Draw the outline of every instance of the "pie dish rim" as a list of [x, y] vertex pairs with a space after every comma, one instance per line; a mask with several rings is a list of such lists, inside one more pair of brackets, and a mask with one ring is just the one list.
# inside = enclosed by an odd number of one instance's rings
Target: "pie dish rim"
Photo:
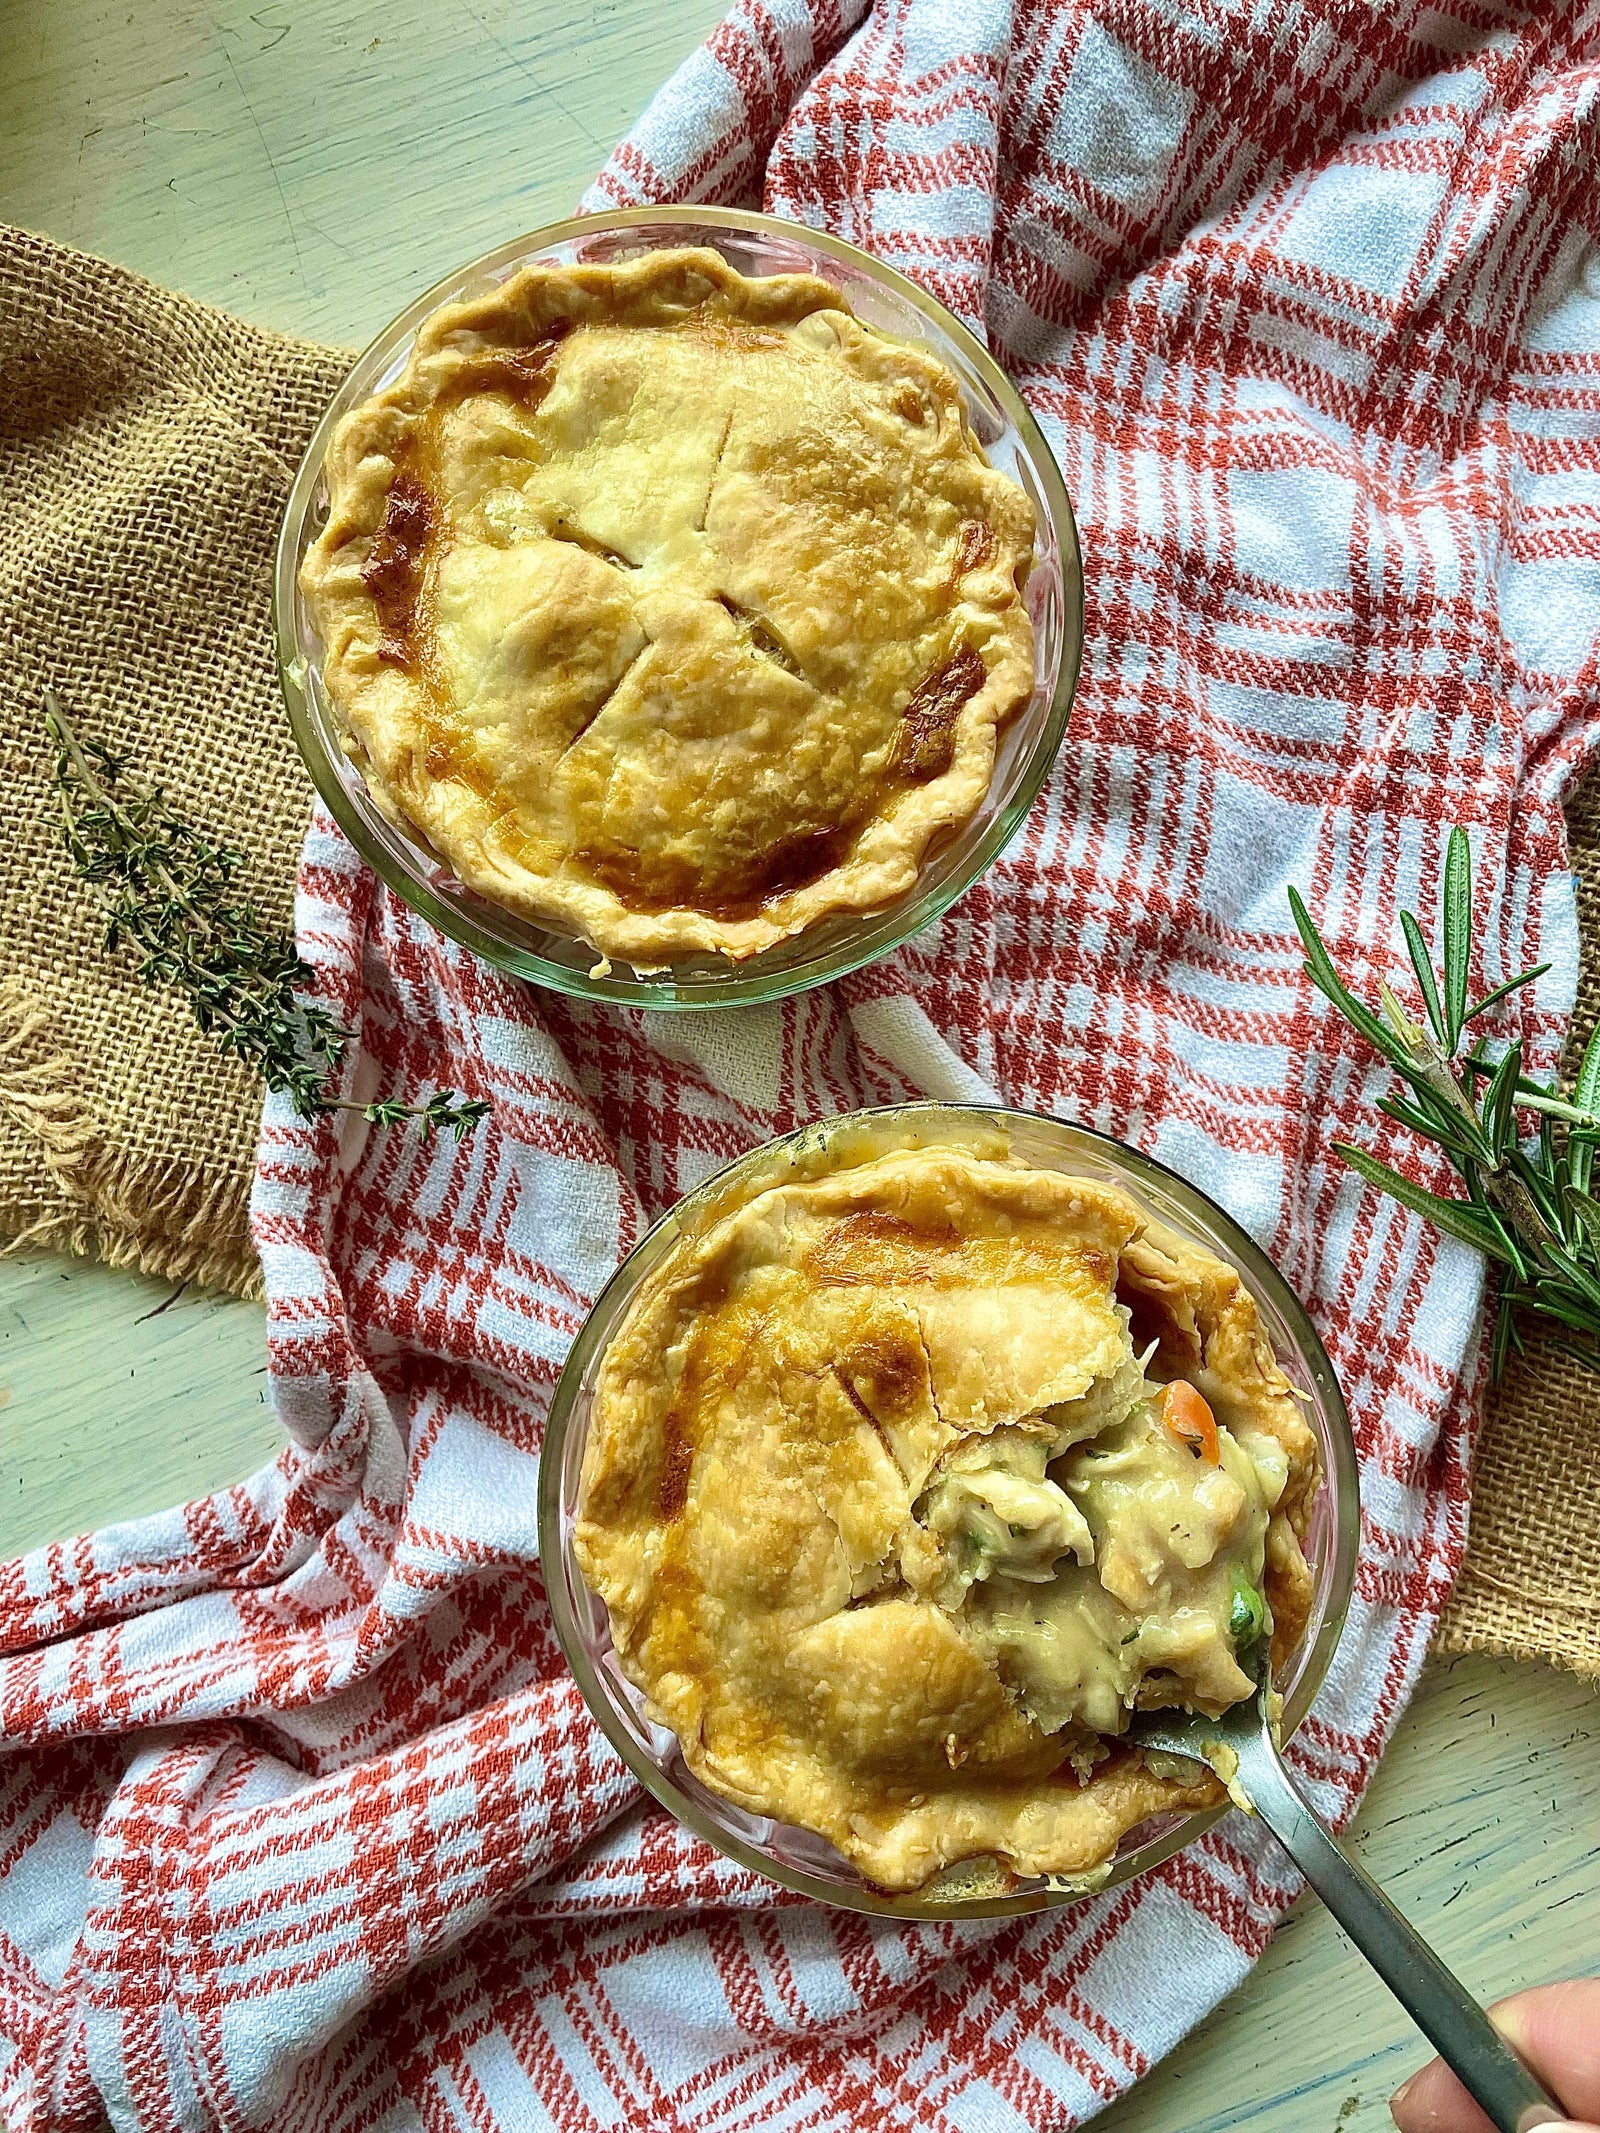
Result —
[[[1059, 469], [1031, 412], [977, 339], [918, 285], [843, 240], [773, 217], [732, 209], [621, 209], [547, 225], [466, 263], [425, 291], [369, 343], [320, 421], [295, 476], [280, 536], [273, 581], [273, 624], [281, 682], [292, 731], [318, 794], [361, 857], [405, 903], [485, 961], [563, 993], [616, 1003], [691, 1010], [776, 1000], [831, 981], [889, 954], [966, 893], [1021, 828], [1060, 750], [1077, 684], [1083, 636], [1082, 562], [1075, 520]], [[971, 410], [973, 372], [1014, 440], [1015, 466], [996, 462], [1013, 480], [1021, 468], [1038, 520], [1034, 568], [1055, 640], [1047, 647], [1036, 610], [1034, 687], [1030, 698], [1010, 721], [994, 778], [975, 816], [924, 858], [914, 890], [883, 907], [829, 918], [743, 964], [711, 955], [655, 973], [612, 965], [583, 942], [568, 943], [464, 890], [447, 865], [389, 818], [340, 744], [341, 723], [321, 680], [319, 641], [298, 584], [299, 568], [314, 538], [324, 458], [338, 421], [399, 374], [421, 322], [442, 305], [530, 264], [591, 237], [621, 248], [635, 231], [649, 248], [719, 244], [719, 238], [782, 247], [766, 271], [821, 271], [832, 261], [872, 284], [927, 325], [926, 351], [953, 371]], [[542, 938], [557, 954], [530, 944]]]

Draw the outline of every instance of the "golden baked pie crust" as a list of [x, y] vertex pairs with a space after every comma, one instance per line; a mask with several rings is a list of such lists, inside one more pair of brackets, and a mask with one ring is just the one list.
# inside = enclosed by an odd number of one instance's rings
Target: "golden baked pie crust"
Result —
[[988, 466], [968, 431], [956, 380], [935, 360], [866, 331], [827, 282], [803, 274], [746, 279], [710, 250], [681, 250], [603, 266], [527, 266], [489, 295], [444, 307], [423, 323], [402, 377], [342, 419], [326, 457], [329, 517], [302, 565], [301, 588], [324, 645], [323, 678], [374, 799], [486, 899], [648, 970], [705, 950], [745, 959], [834, 914], [877, 909], [910, 890], [931, 841], [969, 819], [988, 791], [999, 729], [1032, 692], [1032, 632], [1021, 591], [1033, 554], [1033, 510], [1018, 486]]
[[1161, 1365], [1199, 1385], [1221, 1421], [1278, 1441], [1290, 1476], [1267, 1528], [1265, 1578], [1280, 1661], [1299, 1643], [1310, 1607], [1310, 1575], [1299, 1547], [1316, 1478], [1315, 1445], [1234, 1270], [1151, 1220], [1124, 1192], [1084, 1179], [923, 1148], [761, 1191], [681, 1243], [643, 1286], [605, 1356], [591, 1417], [574, 1545], [583, 1575], [607, 1605], [620, 1664], [678, 1736], [690, 1769], [740, 1806], [823, 1833], [871, 1882], [903, 1890], [973, 1856], [997, 1857], [1019, 1874], [1082, 1875], [1105, 1863], [1126, 1831], [1156, 1812], [1215, 1804], [1223, 1794], [1208, 1774], [1188, 1783], [1153, 1773], [1136, 1754], [1116, 1750], [1082, 1782], [946, 1611], [882, 1570], [905, 1545], [914, 1502], [944, 1449], [1081, 1393], [1128, 1337], [1113, 1300], [1132, 1295], [1163, 1338]]

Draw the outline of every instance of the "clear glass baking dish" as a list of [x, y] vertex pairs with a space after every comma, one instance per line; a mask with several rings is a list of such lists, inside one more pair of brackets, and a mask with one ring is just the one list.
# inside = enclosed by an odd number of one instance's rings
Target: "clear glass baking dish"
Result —
[[[1301, 1724], [1326, 1675], [1344, 1625], [1354, 1579], [1359, 1532], [1359, 1475], [1348, 1415], [1332, 1365], [1300, 1301], [1247, 1233], [1203, 1193], [1151, 1158], [1086, 1128], [1036, 1114], [926, 1103], [856, 1113], [812, 1125], [740, 1158], [692, 1192], [638, 1243], [597, 1300], [568, 1357], [549, 1412], [542, 1458], [539, 1515], [541, 1561], [559, 1640], [593, 1716], [645, 1788], [685, 1824], [734, 1860], [805, 1896], [859, 1911], [922, 1919], [1015, 1915], [1078, 1899], [1084, 1891], [1037, 1878], [1002, 1894], [960, 1895], [958, 1879], [909, 1896], [875, 1890], [824, 1838], [747, 1812], [706, 1788], [686, 1766], [675, 1735], [651, 1718], [613, 1653], [607, 1609], [584, 1582], [571, 1547], [587, 1428], [604, 1352], [647, 1276], [680, 1239], [700, 1234], [752, 1193], [833, 1166], [845, 1135], [873, 1151], [955, 1141], [982, 1147], [997, 1131], [1022, 1162], [1123, 1186], [1155, 1216], [1235, 1266], [1258, 1304], [1264, 1328], [1315, 1432], [1323, 1473], [1304, 1546], [1315, 1579], [1312, 1607], [1301, 1645], [1278, 1677], [1286, 1739]], [[1101, 1887], [1114, 1885], [1159, 1863], [1204, 1832], [1225, 1809], [1157, 1817], [1127, 1834]]]
[[[353, 846], [394, 892], [444, 932], [493, 964], [567, 994], [668, 1009], [765, 1002], [827, 982], [885, 955], [936, 917], [978, 878], [1020, 827], [1060, 750], [1078, 674], [1082, 636], [1082, 571], [1075, 521], [1061, 476], [1038, 425], [1009, 381], [972, 334], [914, 283], [841, 240], [764, 215], [723, 209], [661, 208], [608, 212], [547, 227], [500, 247], [447, 276], [409, 306], [361, 354], [312, 438], [292, 489], [276, 557], [273, 603], [278, 661], [291, 728], [317, 790]], [[401, 831], [381, 813], [342, 744], [340, 722], [321, 679], [321, 644], [298, 590], [299, 567], [327, 512], [322, 466], [334, 426], [351, 407], [393, 382], [406, 364], [419, 323], [442, 304], [484, 292], [533, 261], [598, 262], [685, 245], [712, 246], [743, 274], [810, 271], [836, 284], [861, 322], [888, 338], [915, 344], [942, 362], [962, 384], [971, 430], [994, 466], [1019, 482], [1034, 504], [1039, 531], [1026, 595], [1036, 637], [1033, 695], [1004, 730], [988, 795], [970, 821], [930, 850], [913, 893], [877, 911], [837, 916], [743, 964], [706, 954], [643, 977], [621, 965], [602, 978], [591, 975], [599, 959], [591, 945], [530, 924], [468, 890], [420, 836]]]

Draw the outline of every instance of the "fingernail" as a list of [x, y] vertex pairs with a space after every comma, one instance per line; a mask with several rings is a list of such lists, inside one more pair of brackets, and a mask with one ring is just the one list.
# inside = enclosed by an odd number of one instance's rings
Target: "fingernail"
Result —
[[1390, 2099], [1389, 2106], [1392, 2115], [1396, 2114], [1404, 2102], [1407, 2095], [1414, 2085], [1417, 2077], [1413, 2075], [1406, 2080], [1393, 2094]]

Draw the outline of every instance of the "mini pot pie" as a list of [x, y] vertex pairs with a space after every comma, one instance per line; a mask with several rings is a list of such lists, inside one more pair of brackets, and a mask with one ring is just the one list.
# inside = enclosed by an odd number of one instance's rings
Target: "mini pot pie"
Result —
[[400, 379], [343, 418], [327, 455], [328, 519], [302, 565], [301, 589], [324, 646], [323, 674], [353, 757], [378, 804], [486, 899], [648, 971], [705, 951], [746, 959], [833, 915], [877, 909], [911, 890], [931, 842], [970, 819], [989, 788], [1000, 727], [1031, 697], [1034, 641], [1022, 590], [1034, 555], [1034, 511], [1020, 488], [988, 465], [967, 426], [957, 380], [932, 358], [867, 331], [828, 282], [805, 274], [746, 279], [710, 250], [686, 248], [615, 265], [528, 265], [487, 296], [444, 307], [423, 324]]
[[607, 1607], [617, 1659], [703, 1783], [749, 1811], [819, 1833], [881, 1889], [911, 1891], [960, 1863], [987, 1860], [1004, 1876], [1093, 1877], [1132, 1827], [1161, 1811], [1211, 1806], [1224, 1796], [1211, 1775], [1145, 1757], [1124, 1739], [1133, 1711], [1176, 1704], [1215, 1715], [1254, 1690], [1251, 1666], [1288, 1658], [1306, 1626], [1313, 1584], [1301, 1545], [1317, 1480], [1315, 1441], [1235, 1270], [1153, 1219], [1122, 1189], [953, 1147], [916, 1147], [761, 1188], [682, 1239], [651, 1274], [605, 1352], [590, 1418], [573, 1549], [584, 1578]]

